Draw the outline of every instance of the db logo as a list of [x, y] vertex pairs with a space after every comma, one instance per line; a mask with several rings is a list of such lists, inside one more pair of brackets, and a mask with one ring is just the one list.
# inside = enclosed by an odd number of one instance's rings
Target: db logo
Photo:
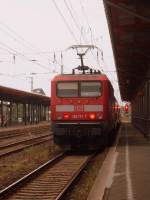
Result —
[[83, 111], [83, 105], [75, 105], [74, 107], [74, 111]]

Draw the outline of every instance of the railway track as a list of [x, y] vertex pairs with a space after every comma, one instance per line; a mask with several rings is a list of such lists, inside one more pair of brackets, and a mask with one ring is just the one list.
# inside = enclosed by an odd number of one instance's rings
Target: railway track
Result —
[[0, 130], [0, 140], [6, 139], [9, 138], [15, 138], [16, 136], [19, 137], [21, 136], [21, 138], [24, 134], [24, 136], [28, 134], [40, 134], [42, 132], [47, 132], [45, 131], [49, 130], [49, 124], [47, 125], [34, 125], [28, 126], [28, 124], [26, 128], [26, 126], [22, 126], [14, 128], [13, 127], [11, 128], [6, 128], [6, 129], [4, 128]]
[[19, 137], [25, 134], [26, 133], [9, 133], [11, 134], [4, 135], [0, 135], [0, 140], [2, 140], [12, 138]]
[[8, 132], [10, 131], [6, 132], [3, 132], [3, 134], [0, 134], [0, 141], [6, 141], [11, 139], [14, 140], [16, 138], [26, 137], [28, 136], [35, 135], [39, 135], [43, 132], [47, 132], [48, 130], [49, 129], [45, 130], [43, 129], [34, 131], [29, 129], [30, 130], [25, 130], [21, 129], [23, 130], [21, 130], [20, 128], [19, 133], [17, 129], [16, 132], [12, 131]]
[[9, 141], [2, 143], [1, 141], [0, 148], [0, 157], [5, 156], [10, 154], [24, 149], [41, 143], [45, 142], [49, 140], [52, 140], [53, 137], [52, 134], [47, 134], [47, 133], [43, 135], [33, 136], [31, 138], [27, 138], [27, 137], [21, 140], [20, 138], [18, 141], [10, 141], [9, 143]]
[[94, 155], [66, 155], [62, 152], [61, 154], [57, 156], [40, 167], [24, 177], [9, 186], [3, 190], [0, 191], [0, 193], [1, 199], [16, 200], [34, 199], [39, 200], [48, 200], [46, 199], [53, 200], [60, 199], [64, 193], [69, 187], [75, 179], [85, 167], [89, 161], [90, 161], [93, 156]]

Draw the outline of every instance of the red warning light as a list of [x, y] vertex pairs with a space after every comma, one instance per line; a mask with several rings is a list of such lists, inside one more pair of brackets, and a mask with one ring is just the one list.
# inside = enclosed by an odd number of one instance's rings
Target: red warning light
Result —
[[96, 117], [95, 113], [91, 113], [90, 112], [89, 117], [91, 120], [95, 120], [96, 118]]
[[129, 106], [126, 104], [124, 108], [125, 112], [127, 113], [129, 110]]
[[64, 114], [64, 116], [63, 116], [65, 120], [68, 120], [70, 118], [69, 114]]

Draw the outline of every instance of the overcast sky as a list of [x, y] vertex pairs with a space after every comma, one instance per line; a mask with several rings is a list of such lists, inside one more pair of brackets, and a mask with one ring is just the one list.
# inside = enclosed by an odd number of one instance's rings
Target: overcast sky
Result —
[[93, 44], [99, 47], [103, 53], [103, 57], [99, 51], [99, 57], [97, 57], [97, 52], [94, 50], [92, 55], [90, 51], [85, 59], [85, 63], [97, 69], [100, 69], [107, 74], [115, 89], [116, 97], [118, 94], [117, 77], [115, 73], [115, 68], [107, 24], [102, 0], [10, 0], [0, 0], [0, 78], [0, 85], [28, 91], [30, 91], [30, 81], [29, 77], [31, 73], [38, 73], [34, 77], [34, 88], [42, 87], [48, 96], [50, 93], [50, 80], [58, 73], [60, 73], [61, 51], [63, 56], [64, 72], [69, 72], [73, 68], [79, 65], [79, 61], [75, 52], [71, 50], [67, 51], [65, 49], [74, 44]]

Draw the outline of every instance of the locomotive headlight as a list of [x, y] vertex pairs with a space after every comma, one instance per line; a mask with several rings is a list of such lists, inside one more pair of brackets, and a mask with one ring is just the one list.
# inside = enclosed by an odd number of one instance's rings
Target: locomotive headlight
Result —
[[96, 114], [95, 113], [91, 113], [90, 112], [89, 117], [91, 120], [95, 120], [96, 118]]

